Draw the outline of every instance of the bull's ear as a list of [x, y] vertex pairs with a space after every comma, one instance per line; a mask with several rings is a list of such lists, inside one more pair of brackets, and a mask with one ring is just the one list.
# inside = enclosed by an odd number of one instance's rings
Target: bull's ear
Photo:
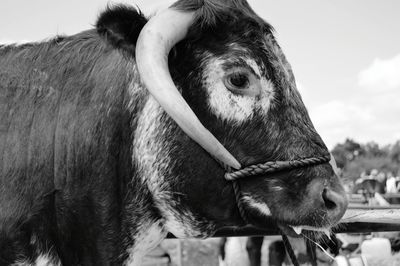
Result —
[[114, 6], [108, 6], [106, 10], [101, 13], [96, 24], [97, 32], [108, 42], [115, 47], [128, 52], [134, 56], [137, 38], [142, 29], [147, 22], [147, 20], [140, 11], [130, 6], [120, 5], [116, 5]]

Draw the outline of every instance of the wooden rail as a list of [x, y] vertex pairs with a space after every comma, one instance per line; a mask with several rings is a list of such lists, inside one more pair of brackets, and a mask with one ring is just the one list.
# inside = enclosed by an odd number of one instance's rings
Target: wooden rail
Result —
[[400, 193], [385, 193], [387, 194], [383, 194], [382, 196], [387, 199], [392, 198], [400, 198]]
[[[377, 206], [372, 207], [364, 206], [358, 208], [350, 206], [338, 226], [332, 230], [336, 233], [354, 233], [373, 232], [396, 231], [400, 231], [400, 208], [393, 208], [393, 206], [388, 207], [386, 206], [381, 207]], [[218, 231], [214, 236], [217, 237], [244, 236], [271, 235], [276, 235], [280, 234], [279, 229], [272, 223], [268, 225], [268, 229], [261, 229], [253, 227], [243, 227], [239, 229], [226, 227]]]
[[[337, 227], [333, 228], [333, 232], [338, 233], [360, 233], [375, 232], [400, 231], [400, 206], [382, 206], [384, 207], [376, 206], [371, 207], [369, 206], [350, 206]], [[262, 229], [250, 226], [238, 228], [236, 227], [226, 227], [219, 230], [216, 233], [213, 237], [257, 236], [266, 235], [279, 235], [280, 233], [279, 229], [272, 221], [265, 224], [267, 225]], [[167, 238], [174, 238], [173, 234], [169, 234]]]
[[363, 206], [363, 208], [357, 208], [349, 207], [344, 216], [341, 220], [341, 223], [353, 223], [357, 222], [370, 223], [398, 224], [400, 225], [400, 208], [395, 208], [391, 205], [392, 206]]

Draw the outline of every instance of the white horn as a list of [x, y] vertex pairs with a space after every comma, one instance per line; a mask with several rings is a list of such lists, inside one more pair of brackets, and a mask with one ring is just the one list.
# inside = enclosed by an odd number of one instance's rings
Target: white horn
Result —
[[152, 95], [164, 109], [175, 121], [179, 125], [182, 130], [214, 157], [227, 165], [239, 170], [242, 166], [209, 131], [203, 126], [177, 89], [172, 80], [168, 66], [168, 55], [173, 46], [185, 37], [189, 28], [192, 24], [195, 16], [194, 12], [182, 12], [172, 9], [166, 9], [150, 19], [144, 27], [139, 35], [136, 46], [136, 61], [141, 80]]

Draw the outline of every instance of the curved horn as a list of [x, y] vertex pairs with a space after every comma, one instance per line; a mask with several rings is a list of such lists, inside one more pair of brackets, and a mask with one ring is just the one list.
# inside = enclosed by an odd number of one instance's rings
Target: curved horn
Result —
[[185, 38], [189, 27], [192, 25], [195, 16], [194, 12], [189, 12], [185, 13], [172, 9], [166, 9], [149, 20], [142, 30], [138, 38], [136, 46], [136, 61], [139, 73], [142, 81], [152, 95], [164, 109], [175, 121], [179, 125], [182, 130], [214, 157], [227, 165], [240, 170], [240, 164], [210, 132], [203, 126], [177, 89], [172, 80], [168, 66], [168, 55], [173, 46], [180, 41]]

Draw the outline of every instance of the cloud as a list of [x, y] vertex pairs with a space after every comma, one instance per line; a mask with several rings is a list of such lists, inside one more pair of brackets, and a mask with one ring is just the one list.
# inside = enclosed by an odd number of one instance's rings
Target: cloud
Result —
[[377, 58], [367, 67], [358, 73], [358, 86], [351, 88], [344, 93], [338, 93], [335, 98], [327, 101], [314, 101], [313, 105], [309, 105], [310, 116], [317, 130], [329, 148], [333, 148], [337, 143], [342, 142], [347, 138], [352, 138], [359, 142], [365, 143], [370, 141], [374, 141], [382, 145], [393, 143], [400, 139], [400, 125], [399, 121], [400, 107], [396, 100], [400, 98], [400, 54], [385, 60]]
[[365, 108], [355, 105], [350, 105], [343, 102], [335, 100], [319, 105], [311, 110], [311, 114], [313, 118], [316, 123], [321, 126], [328, 127], [334, 125], [341, 125], [345, 123], [349, 123], [355, 121], [361, 121], [366, 123], [371, 121], [372, 117], [371, 113]]
[[389, 59], [383, 60], [377, 57], [370, 66], [364, 70], [361, 71], [358, 76], [358, 85], [375, 91], [391, 90], [400, 87], [400, 53], [394, 57]]
[[[322, 103], [315, 107], [310, 109], [310, 115], [315, 127], [328, 147], [332, 148], [338, 143], [342, 142], [347, 138], [351, 138], [359, 142], [365, 143], [370, 141], [374, 141], [382, 145], [393, 143], [400, 139], [400, 123], [398, 123], [398, 114], [400, 114], [400, 105], [394, 104], [387, 104], [393, 101], [393, 96], [391, 94], [373, 98], [369, 104], [362, 101], [356, 101], [352, 99], [343, 99], [343, 102], [338, 100]], [[400, 91], [397, 97], [400, 98]]]
[[345, 138], [350, 137], [358, 139], [355, 135], [357, 135], [357, 129], [364, 128], [366, 124], [369, 124], [373, 117], [368, 110], [359, 106], [345, 103], [341, 101], [334, 100], [326, 103], [322, 103], [310, 109], [310, 116], [315, 127], [328, 147], [329, 148], [333, 148], [337, 143], [342, 142]]

